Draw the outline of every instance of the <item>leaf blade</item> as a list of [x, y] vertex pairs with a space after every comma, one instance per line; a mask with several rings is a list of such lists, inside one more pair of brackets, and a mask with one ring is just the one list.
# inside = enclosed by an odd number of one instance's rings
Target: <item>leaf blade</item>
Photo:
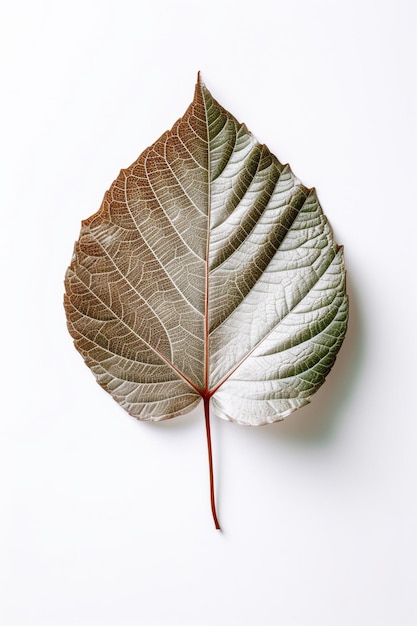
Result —
[[[65, 303], [69, 329], [77, 347], [100, 384], [135, 417], [154, 420], [170, 418], [192, 409], [202, 397], [212, 396], [213, 407], [219, 416], [242, 424], [262, 424], [280, 419], [307, 402], [324, 380], [333, 363], [346, 331], [347, 305], [343, 252], [337, 245], [314, 191], [303, 186], [287, 165], [283, 165], [249, 131], [215, 101], [200, 79], [192, 103], [185, 114], [128, 168], [123, 170], [110, 188], [99, 211], [84, 222], [71, 265], [67, 272]], [[309, 343], [309, 348], [297, 349], [298, 343]]]

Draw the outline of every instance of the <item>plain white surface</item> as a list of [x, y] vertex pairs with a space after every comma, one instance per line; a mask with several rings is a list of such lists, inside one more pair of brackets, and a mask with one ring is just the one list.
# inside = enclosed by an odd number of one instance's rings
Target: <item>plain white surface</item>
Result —
[[[417, 624], [416, 582], [417, 578], [417, 425], [415, 404], [416, 338], [415, 234], [416, 230], [416, 4], [412, 1], [330, 0], [231, 2], [105, 1], [57, 2], [2, 2], [0, 19], [2, 188], [1, 403], [1, 578], [0, 623], [5, 626], [399, 626]], [[111, 181], [184, 112], [192, 98], [197, 69], [215, 96], [309, 186], [315, 186], [347, 259], [351, 313], [349, 332], [332, 373], [311, 404], [281, 424], [254, 430], [212, 419], [218, 507], [223, 533], [214, 531], [209, 506], [203, 409], [160, 425], [141, 424], [125, 414], [97, 384], [74, 349], [66, 328], [62, 304], [63, 278], [82, 219], [96, 212]]]

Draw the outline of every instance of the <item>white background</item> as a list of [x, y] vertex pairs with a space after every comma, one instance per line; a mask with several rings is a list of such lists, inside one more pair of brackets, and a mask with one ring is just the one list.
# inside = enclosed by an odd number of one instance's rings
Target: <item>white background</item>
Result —
[[[1, 580], [0, 623], [5, 626], [410, 626], [417, 623], [417, 573], [416, 264], [416, 3], [411, 0], [282, 0], [241, 3], [224, 1], [20, 1], [2, 1], [0, 18], [1, 72], [1, 332]], [[210, 514], [203, 410], [159, 425], [141, 424], [127, 415], [94, 381], [67, 333], [62, 303], [63, 279], [82, 220], [96, 211], [110, 182], [183, 113], [191, 100], [198, 69], [212, 93], [309, 186], [315, 186], [339, 242], [345, 245], [351, 307], [350, 328], [334, 369], [312, 403], [281, 424], [256, 429], [241, 427], [212, 418], [218, 509], [224, 532], [215, 532]]]

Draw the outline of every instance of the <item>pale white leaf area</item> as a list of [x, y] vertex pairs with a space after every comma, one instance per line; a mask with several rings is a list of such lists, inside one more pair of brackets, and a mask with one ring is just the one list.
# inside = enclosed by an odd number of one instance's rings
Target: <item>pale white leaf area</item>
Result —
[[[261, 0], [257, 3], [113, 0], [5, 2], [0, 6], [2, 227], [0, 253], [4, 272], [0, 314], [2, 323], [0, 441], [0, 625], [18, 626], [413, 626], [417, 621], [415, 590], [417, 575], [417, 419], [413, 394], [416, 370], [415, 308], [415, 236], [417, 223], [413, 187], [416, 170], [416, 6], [413, 1], [331, 0]], [[252, 429], [211, 417], [218, 512], [223, 531], [214, 531], [208, 503], [207, 455], [202, 407], [163, 423], [140, 423], [123, 411], [98, 385], [74, 349], [66, 328], [63, 306], [63, 279], [82, 220], [96, 211], [113, 179], [182, 115], [191, 100], [198, 69], [212, 94], [310, 188], [314, 187], [339, 244], [344, 244], [350, 302], [349, 329], [331, 374], [309, 404], [279, 423]], [[226, 392], [240, 396], [252, 373], [243, 370]], [[250, 364], [260, 368], [267, 358], [267, 350]]]

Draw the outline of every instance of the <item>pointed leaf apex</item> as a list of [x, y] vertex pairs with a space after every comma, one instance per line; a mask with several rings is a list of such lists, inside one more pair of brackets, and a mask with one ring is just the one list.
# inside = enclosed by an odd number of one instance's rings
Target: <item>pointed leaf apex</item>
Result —
[[205, 87], [205, 84], [201, 76], [201, 71], [198, 71], [197, 80], [197, 84], [201, 87]]

